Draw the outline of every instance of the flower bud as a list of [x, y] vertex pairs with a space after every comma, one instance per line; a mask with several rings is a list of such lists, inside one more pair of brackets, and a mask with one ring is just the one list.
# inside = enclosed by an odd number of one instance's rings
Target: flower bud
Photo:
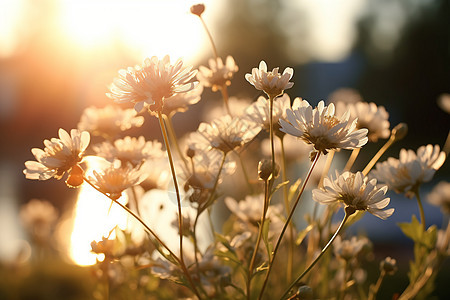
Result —
[[313, 292], [312, 288], [306, 285], [302, 285], [304, 286], [299, 287], [297, 294], [297, 298], [295, 299], [304, 300], [312, 300], [313, 298]]
[[186, 151], [187, 158], [188, 157], [192, 159], [195, 155], [195, 150], [189, 147]]
[[[265, 160], [260, 161], [258, 165], [258, 175], [259, 179], [266, 181], [270, 179], [272, 174], [272, 160], [268, 159], [263, 159]], [[275, 163], [274, 178], [276, 178], [278, 176], [279, 172], [279, 166], [276, 164]]]
[[403, 139], [406, 135], [408, 131], [408, 127], [406, 123], [400, 123], [392, 129], [391, 134], [391, 138], [392, 138], [396, 141]]
[[200, 17], [201, 17], [201, 16], [205, 9], [205, 5], [203, 4], [194, 4], [196, 5], [192, 5], [190, 8], [191, 13]]
[[397, 271], [396, 260], [390, 257], [386, 257], [380, 264], [380, 270], [387, 272], [385, 273], [391, 275], [393, 274]]

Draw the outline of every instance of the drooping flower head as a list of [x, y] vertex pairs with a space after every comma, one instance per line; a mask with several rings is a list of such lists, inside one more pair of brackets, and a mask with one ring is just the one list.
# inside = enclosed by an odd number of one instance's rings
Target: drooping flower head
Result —
[[390, 129], [389, 131], [390, 124], [388, 120], [389, 115], [383, 106], [378, 106], [372, 102], [369, 103], [365, 102], [347, 103], [339, 102], [335, 104], [336, 108], [336, 113], [345, 113], [345, 111], [350, 110], [350, 121], [357, 119], [356, 125], [358, 129], [367, 128], [368, 130], [368, 137], [369, 141], [373, 142], [377, 142], [379, 138], [384, 139], [388, 138], [390, 135]]
[[232, 56], [227, 56], [226, 60], [224, 65], [222, 58], [218, 57], [209, 59], [208, 64], [209, 64], [209, 68], [202, 66], [199, 67], [199, 71], [197, 75], [198, 80], [206, 87], [211, 87], [213, 91], [217, 91], [223, 87], [231, 85], [231, 80], [233, 76], [239, 69], [234, 60]]
[[94, 176], [90, 176], [89, 179], [94, 186], [100, 191], [115, 200], [121, 197], [122, 192], [129, 188], [139, 184], [149, 175], [145, 172], [149, 166], [145, 164], [139, 167], [134, 167], [130, 164], [122, 165], [120, 161], [115, 161], [103, 170], [99, 172], [93, 171]]
[[442, 165], [446, 158], [445, 153], [440, 151], [440, 148], [437, 144], [436, 146], [429, 145], [419, 147], [416, 153], [411, 150], [401, 149], [399, 159], [389, 158], [385, 162], [377, 163], [376, 167], [377, 168], [370, 173], [381, 182], [385, 183], [391, 189], [392, 189], [398, 193], [404, 193], [409, 197], [413, 196], [415, 189], [419, 187], [420, 184], [430, 181], [434, 175], [434, 174]]
[[288, 89], [292, 87], [294, 83], [289, 81], [293, 75], [293, 69], [289, 67], [284, 70], [282, 74], [278, 73], [279, 67], [275, 68], [271, 71], [267, 72], [267, 65], [264, 61], [260, 61], [259, 68], [252, 68], [252, 74], [247, 73], [245, 76], [246, 80], [251, 84], [258, 90], [264, 91], [270, 98], [274, 98], [282, 94], [284, 90]]
[[121, 132], [129, 129], [133, 127], [141, 127], [144, 122], [144, 116], [137, 116], [136, 110], [130, 109], [123, 109], [117, 106], [109, 105], [103, 108], [89, 107], [84, 110], [78, 125], [78, 129], [90, 132], [92, 135], [101, 136], [108, 138], [114, 137]]
[[242, 118], [225, 115], [218, 119], [217, 119], [210, 123], [201, 123], [197, 131], [192, 134], [191, 133], [190, 148], [195, 149], [207, 150], [213, 148], [221, 151], [225, 153], [236, 149], [251, 141], [260, 131], [261, 127], [255, 123]]
[[350, 113], [347, 111], [342, 117], [338, 118], [335, 114], [335, 108], [333, 103], [326, 107], [323, 101], [320, 101], [317, 107], [313, 109], [307, 101], [303, 100], [296, 109], [290, 109], [286, 110], [287, 120], [280, 119], [281, 131], [294, 136], [298, 137], [307, 143], [313, 145], [316, 150], [326, 154], [329, 150], [340, 149], [350, 149], [359, 148], [366, 144], [368, 140], [367, 135], [368, 129], [357, 129], [356, 124], [357, 120], [349, 121]]
[[70, 135], [63, 129], [59, 129], [59, 138], [53, 138], [50, 140], [44, 140], [45, 149], [34, 148], [31, 150], [37, 161], [29, 161], [25, 162], [26, 169], [23, 171], [27, 179], [47, 180], [53, 177], [60, 180], [66, 172], [71, 172], [73, 168], [81, 162], [84, 152], [89, 144], [90, 140], [90, 136], [88, 132], [84, 131], [81, 132], [76, 129], [72, 129]]
[[165, 56], [161, 61], [154, 55], [151, 59], [147, 58], [142, 66], [138, 65], [134, 67], [130, 67], [126, 70], [123, 69], [119, 71], [119, 77], [115, 79], [109, 88], [111, 92], [106, 95], [118, 103], [134, 102], [136, 111], [141, 111], [145, 102], [150, 106], [150, 110], [155, 111], [161, 111], [164, 103], [164, 99], [168, 98], [175, 94], [190, 91], [196, 86], [197, 82], [188, 82], [198, 73], [190, 67], [183, 67], [183, 63], [180, 58], [172, 66], [169, 56]]
[[[269, 100], [262, 96], [260, 96], [257, 101], [251, 104], [245, 111], [244, 117], [262, 126], [264, 130], [269, 131], [270, 125], [270, 115]], [[286, 93], [282, 97], [278, 97], [273, 101], [273, 105], [272, 120], [274, 125], [278, 125], [279, 118], [286, 118], [286, 109], [290, 108], [290, 98]]]
[[326, 177], [323, 183], [323, 188], [313, 190], [313, 199], [318, 202], [324, 204], [341, 203], [346, 207], [356, 210], [366, 211], [382, 219], [385, 219], [393, 214], [394, 208], [383, 210], [390, 203], [390, 198], [386, 198], [385, 194], [387, 190], [387, 186], [377, 187], [377, 179], [372, 179], [370, 180], [361, 173], [362, 172], [352, 173], [347, 171], [340, 175], [336, 171], [336, 178]]

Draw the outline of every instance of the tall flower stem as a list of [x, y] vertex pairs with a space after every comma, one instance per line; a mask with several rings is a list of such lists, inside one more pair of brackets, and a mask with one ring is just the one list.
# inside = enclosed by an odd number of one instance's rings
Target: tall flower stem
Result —
[[339, 226], [334, 234], [322, 250], [321, 252], [300, 276], [295, 280], [292, 283], [285, 292], [280, 299], [286, 299], [287, 296], [293, 287], [311, 270], [320, 259], [323, 255], [328, 249], [340, 232], [346, 222], [351, 215], [355, 213], [355, 209], [351, 207], [346, 207], [345, 209], [345, 213], [344, 217]]
[[268, 271], [267, 271], [265, 279], [259, 295], [258, 299], [262, 299], [263, 294], [269, 278], [278, 250], [285, 232], [291, 220], [295, 210], [303, 193], [307, 183], [318, 160], [320, 156], [320, 152], [317, 153], [313, 161], [304, 181], [297, 197], [286, 221], [283, 227], [275, 247], [273, 251], [272, 258], [269, 263]]
[[243, 174], [249, 189], [251, 194], [253, 194], [253, 188], [250, 182], [250, 181], [247, 170], [246, 169], [245, 165], [243, 161], [240, 153], [235, 152], [235, 153], [238, 157], [240, 164], [241, 165]]
[[225, 83], [220, 89], [224, 103], [225, 108], [228, 114], [228, 115], [232, 116], [231, 111], [229, 105], [229, 97], [227, 87]]
[[265, 180], [264, 185], [265, 189], [264, 196], [264, 202], [262, 215], [257, 238], [256, 243], [250, 262], [248, 270], [247, 285], [247, 299], [250, 299], [251, 283], [256, 255], [258, 251], [263, 233], [264, 224], [266, 220], [266, 215], [269, 205], [269, 196], [270, 198], [269, 189], [269, 184], [268, 180]]
[[195, 292], [197, 296], [201, 299], [196, 288], [194, 284], [184, 261], [183, 252], [183, 221], [181, 205], [181, 199], [177, 180], [174, 165], [173, 158], [170, 146], [168, 139], [168, 135], [164, 121], [161, 111], [158, 111], [158, 119], [166, 148], [167, 153], [171, 170], [173, 180], [176, 193], [178, 210], [178, 218], [179, 234], [180, 238], [179, 239], [180, 255], [179, 260], [180, 258], [180, 264], [188, 280], [192, 286], [193, 291]]
[[390, 139], [383, 145], [371, 160], [367, 165], [362, 172], [364, 176], [368, 176], [367, 175], [376, 163], [389, 147], [394, 143], [395, 139], [394, 135], [391, 135]]
[[187, 170], [188, 167], [187, 164], [187, 161], [179, 145], [174, 129], [173, 125], [172, 118], [166, 115], [163, 115], [166, 126], [167, 124], [167, 129], [169, 138], [175, 147], [178, 153], [178, 155], [182, 160]]
[[418, 203], [421, 220], [422, 227], [424, 232], [426, 231], [426, 224], [424, 211], [420, 195], [419, 191], [419, 187], [417, 187], [414, 189], [414, 193], [417, 199]]
[[272, 164], [272, 178], [270, 179], [271, 183], [272, 185], [275, 179], [275, 155], [274, 144], [273, 115], [273, 102], [276, 97], [276, 96], [269, 95], [269, 128], [270, 144], [271, 148]]
[[204, 20], [200, 15], [199, 17], [205, 30], [210, 41], [215, 58], [218, 58], [218, 54], [214, 41], [210, 32], [207, 25], [206, 24]]
[[350, 171], [360, 152], [361, 148], [354, 148], [344, 168], [344, 171]]
[[367, 300], [375, 300], [375, 298], [381, 286], [383, 280], [386, 274], [387, 273], [383, 270], [382, 270], [380, 275], [375, 285], [370, 287], [370, 291]]
[[[289, 283], [292, 279], [293, 266], [294, 246], [294, 225], [290, 222], [289, 229], [289, 247], [287, 261], [287, 280]], [[285, 152], [284, 141], [282, 137], [280, 137], [280, 141], [282, 158], [281, 169], [282, 167], [282, 181], [285, 182], [287, 181], [287, 172], [286, 159]], [[288, 195], [288, 191], [289, 187], [286, 183], [283, 187], [283, 195], [284, 203], [286, 211], [286, 215], [288, 215], [290, 210]]]

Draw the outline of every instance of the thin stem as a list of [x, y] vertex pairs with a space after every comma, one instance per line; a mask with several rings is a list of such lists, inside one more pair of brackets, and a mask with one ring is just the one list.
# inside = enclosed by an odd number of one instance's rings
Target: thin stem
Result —
[[418, 203], [421, 220], [422, 227], [424, 232], [426, 231], [426, 224], [424, 211], [420, 195], [419, 191], [419, 187], [417, 187], [414, 189], [414, 193], [417, 199]]
[[186, 168], [187, 170], [188, 168], [188, 166], [186, 158], [181, 150], [175, 133], [173, 125], [172, 118], [166, 115], [163, 115], [164, 119], [168, 132], [169, 137], [172, 143], [174, 144], [179, 156], [182, 160]]
[[259, 295], [258, 299], [261, 299], [268, 281], [269, 276], [273, 266], [281, 241], [288, 226], [296, 208], [302, 195], [306, 185], [318, 160], [320, 156], [320, 152], [318, 152], [315, 157], [307, 174], [305, 179], [302, 184], [302, 186], [287, 219], [284, 225], [277, 242], [273, 252], [272, 258], [269, 264], [265, 279]]
[[212, 48], [214, 55], [217, 60], [218, 57], [218, 53], [214, 42], [211, 34], [204, 20], [200, 15], [199, 17], [200, 19], [204, 28], [211, 43]]
[[387, 273], [383, 270], [382, 270], [378, 279], [375, 285], [376, 286], [371, 286], [369, 295], [367, 300], [375, 300], [375, 298], [381, 286], [383, 280], [386, 274]]
[[224, 103], [225, 108], [228, 114], [228, 115], [232, 116], [232, 114], [229, 105], [229, 98], [226, 84], [224, 84], [220, 89]]
[[180, 260], [184, 266], [183, 249], [183, 222], [181, 206], [181, 201], [179, 189], [175, 171], [174, 164], [167, 133], [166, 128], [162, 114], [159, 110], [158, 112], [158, 117], [159, 123], [163, 137], [167, 152], [173, 180], [177, 198], [178, 216], [179, 233], [180, 237], [179, 239], [180, 255]]
[[178, 219], [179, 233], [180, 239], [179, 237], [180, 257], [180, 264], [188, 280], [191, 285], [194, 292], [200, 300], [201, 298], [195, 286], [191, 277], [184, 261], [183, 252], [183, 221], [181, 205], [181, 201], [179, 189], [175, 171], [172, 153], [168, 139], [168, 136], [161, 111], [158, 111], [158, 119], [161, 130], [166, 148], [167, 152], [173, 180], [176, 193], [178, 210]]
[[288, 294], [293, 287], [310, 271], [320, 259], [330, 246], [338, 235], [346, 222], [348, 219], [355, 211], [354, 209], [349, 209], [349, 207], [346, 207], [344, 217], [336, 231], [329, 241], [322, 250], [321, 252], [316, 258], [300, 276], [290, 285], [281, 298], [281, 299], [285, 299]]
[[263, 210], [260, 224], [256, 243], [251, 259], [248, 270], [247, 285], [247, 299], [250, 299], [251, 282], [253, 273], [254, 265], [256, 257], [257, 251], [258, 251], [262, 236], [263, 232], [263, 229], [269, 204], [269, 185], [268, 180], [266, 180], [264, 186], [265, 186]]
[[319, 188], [322, 187], [324, 178], [327, 176], [331, 166], [335, 153], [335, 151], [331, 150], [330, 150], [327, 155], [327, 157], [321, 176], [318, 186]]
[[269, 129], [270, 141], [272, 160], [272, 176], [271, 181], [273, 185], [273, 183], [275, 179], [275, 157], [274, 142], [273, 123], [273, 102], [275, 98], [276, 97], [270, 96], [269, 97]]
[[362, 172], [364, 176], [368, 176], [367, 175], [379, 159], [390, 146], [394, 143], [395, 139], [395, 138], [392, 134], [391, 137], [379, 150], [367, 165]]
[[243, 173], [245, 179], [247, 184], [250, 191], [250, 194], [253, 194], [253, 188], [250, 182], [250, 180], [246, 169], [240, 153], [235, 152], [238, 157]]
[[[290, 223], [289, 230], [289, 247], [287, 261], [287, 280], [289, 283], [292, 279], [293, 266], [294, 246], [294, 227], [293, 223]], [[278, 137], [280, 138], [281, 151], [282, 157], [282, 162], [281, 166], [282, 170], [282, 181], [285, 182], [287, 181], [287, 172], [285, 152], [284, 141], [282, 137]], [[290, 214], [289, 213], [288, 185], [286, 183], [283, 187], [283, 195], [284, 203], [286, 211], [286, 215]]]
[[347, 162], [347, 163], [344, 168], [344, 171], [350, 171], [360, 152], [361, 148], [354, 148]]

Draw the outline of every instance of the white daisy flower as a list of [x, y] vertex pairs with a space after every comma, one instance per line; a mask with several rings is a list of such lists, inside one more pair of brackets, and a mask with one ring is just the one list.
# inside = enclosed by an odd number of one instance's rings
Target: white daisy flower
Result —
[[267, 72], [267, 65], [264, 61], [260, 61], [259, 68], [252, 68], [252, 74], [247, 73], [245, 76], [246, 80], [251, 84], [258, 90], [264, 91], [269, 97], [274, 98], [282, 94], [284, 90], [288, 89], [292, 87], [294, 83], [289, 81], [293, 75], [293, 69], [289, 67], [284, 70], [282, 75], [278, 72], [279, 68], [275, 68], [271, 71]]
[[358, 237], [354, 236], [349, 240], [342, 240], [341, 236], [337, 236], [333, 244], [333, 251], [336, 256], [348, 261], [349, 260], [358, 256], [365, 246], [370, 245], [370, 241], [364, 237]]
[[358, 129], [367, 128], [368, 130], [368, 137], [369, 141], [373, 142], [377, 142], [379, 138], [384, 139], [388, 138], [390, 135], [390, 124], [388, 120], [389, 115], [383, 106], [377, 106], [374, 102], [369, 103], [365, 102], [349, 103], [338, 102], [336, 105], [336, 111], [338, 114], [346, 112], [344, 111], [350, 110], [350, 121], [357, 119], [356, 125]]
[[234, 60], [232, 56], [227, 56], [225, 64], [223, 62], [222, 58], [218, 57], [209, 59], [208, 64], [209, 64], [209, 68], [202, 66], [199, 67], [199, 71], [197, 74], [197, 78], [203, 85], [207, 87], [211, 87], [213, 91], [217, 91], [223, 87], [231, 85], [231, 80], [233, 76], [239, 69]]
[[[260, 96], [257, 101], [252, 104], [245, 110], [244, 117], [262, 126], [264, 130], [269, 131], [270, 125], [270, 113], [269, 100], [262, 96]], [[290, 98], [287, 94], [283, 94], [283, 96], [277, 98], [273, 101], [273, 105], [272, 120], [274, 125], [278, 125], [279, 118], [286, 118], [286, 109], [291, 108]]]
[[113, 161], [117, 159], [125, 163], [130, 163], [135, 166], [139, 165], [144, 161], [150, 159], [157, 159], [166, 155], [166, 152], [162, 150], [162, 144], [156, 140], [147, 142], [143, 136], [137, 137], [139, 138], [126, 136], [122, 139], [115, 140], [113, 144], [109, 142], [105, 142], [101, 144], [93, 146], [93, 149], [97, 155], [102, 157], [110, 161]]
[[281, 126], [280, 130], [288, 134], [298, 137], [309, 144], [313, 144], [315, 149], [326, 154], [328, 150], [339, 149], [350, 149], [359, 148], [366, 144], [368, 140], [367, 135], [368, 129], [356, 129], [356, 120], [349, 122], [350, 112], [345, 113], [340, 119], [335, 114], [335, 109], [334, 104], [330, 104], [328, 107], [324, 105], [324, 101], [320, 101], [317, 107], [313, 109], [307, 101], [303, 100], [296, 109], [289, 109], [286, 111], [287, 117], [287, 121], [280, 119], [279, 122]]
[[149, 166], [145, 164], [138, 168], [128, 164], [124, 166], [118, 160], [113, 163], [109, 164], [109, 166], [98, 173], [95, 169], [93, 172], [93, 176], [89, 177], [90, 182], [100, 191], [115, 200], [121, 197], [122, 192], [129, 188], [139, 184], [148, 176], [146, 170]]
[[[225, 197], [225, 203], [228, 208], [238, 219], [244, 226], [243, 230], [249, 230], [254, 231], [258, 229], [261, 219], [264, 203], [264, 194], [259, 194], [257, 195], [247, 195], [244, 200], [238, 201], [230, 197]], [[281, 217], [283, 214], [283, 209], [281, 205], [269, 205], [266, 215], [266, 219], [270, 221], [270, 228], [269, 233], [278, 234], [283, 227], [284, 223]]]
[[187, 92], [193, 89], [198, 82], [188, 82], [198, 73], [190, 67], [183, 67], [183, 63], [181, 59], [177, 60], [174, 65], [171, 64], [169, 56], [165, 56], [161, 61], [154, 55], [151, 59], [147, 58], [142, 66], [138, 65], [134, 67], [130, 67], [126, 70], [123, 69], [119, 71], [119, 77], [115, 79], [109, 88], [111, 93], [106, 93], [108, 97], [119, 103], [134, 102], [136, 111], [141, 111], [146, 102], [152, 111], [161, 111], [163, 107], [163, 101], [168, 98], [177, 93]]
[[21, 206], [20, 211], [20, 218], [25, 228], [31, 235], [35, 242], [47, 242], [53, 228], [58, 218], [58, 212], [56, 208], [49, 202], [44, 200], [35, 199], [31, 199], [29, 202]]
[[84, 131], [81, 132], [76, 129], [72, 129], [70, 135], [63, 129], [59, 129], [59, 138], [53, 138], [50, 140], [44, 140], [45, 149], [34, 148], [31, 150], [37, 161], [29, 161], [25, 162], [26, 169], [23, 171], [27, 179], [47, 180], [53, 177], [60, 180], [66, 172], [70, 172], [76, 165], [81, 162], [84, 152], [89, 144], [90, 140], [90, 136], [88, 132]]
[[390, 198], [386, 198], [385, 194], [387, 190], [387, 186], [377, 187], [377, 179], [372, 179], [370, 180], [360, 172], [355, 173], [345, 172], [340, 175], [336, 171], [336, 178], [328, 177], [325, 178], [323, 184], [323, 188], [319, 189], [314, 189], [312, 193], [314, 200], [322, 204], [341, 203], [346, 207], [349, 207], [355, 210], [367, 211], [372, 214], [382, 219], [385, 219], [393, 214], [394, 208], [383, 210], [390, 203]]
[[92, 135], [101, 136], [108, 138], [114, 137], [121, 132], [129, 129], [133, 127], [141, 127], [144, 122], [144, 116], [137, 116], [135, 109], [122, 109], [117, 106], [109, 105], [103, 108], [89, 107], [85, 109], [78, 124], [78, 129], [90, 132]]
[[381, 182], [387, 184], [389, 188], [394, 190], [398, 193], [405, 193], [410, 197], [412, 196], [415, 189], [422, 183], [430, 181], [434, 175], [434, 174], [442, 165], [446, 158], [445, 153], [440, 151], [440, 148], [437, 144], [436, 146], [429, 145], [418, 147], [417, 154], [411, 150], [401, 149], [399, 159], [389, 158], [385, 162], [377, 163], [376, 167], [377, 168], [370, 173]]
[[441, 181], [434, 187], [430, 194], [428, 194], [428, 201], [432, 204], [440, 207], [443, 212], [447, 214], [450, 214], [450, 182], [442, 181]]
[[215, 120], [210, 123], [201, 123], [197, 131], [190, 135], [189, 148], [201, 150], [217, 149], [225, 153], [236, 149], [251, 141], [260, 131], [261, 127], [255, 123], [240, 117], [233, 117], [226, 115], [220, 118]]

